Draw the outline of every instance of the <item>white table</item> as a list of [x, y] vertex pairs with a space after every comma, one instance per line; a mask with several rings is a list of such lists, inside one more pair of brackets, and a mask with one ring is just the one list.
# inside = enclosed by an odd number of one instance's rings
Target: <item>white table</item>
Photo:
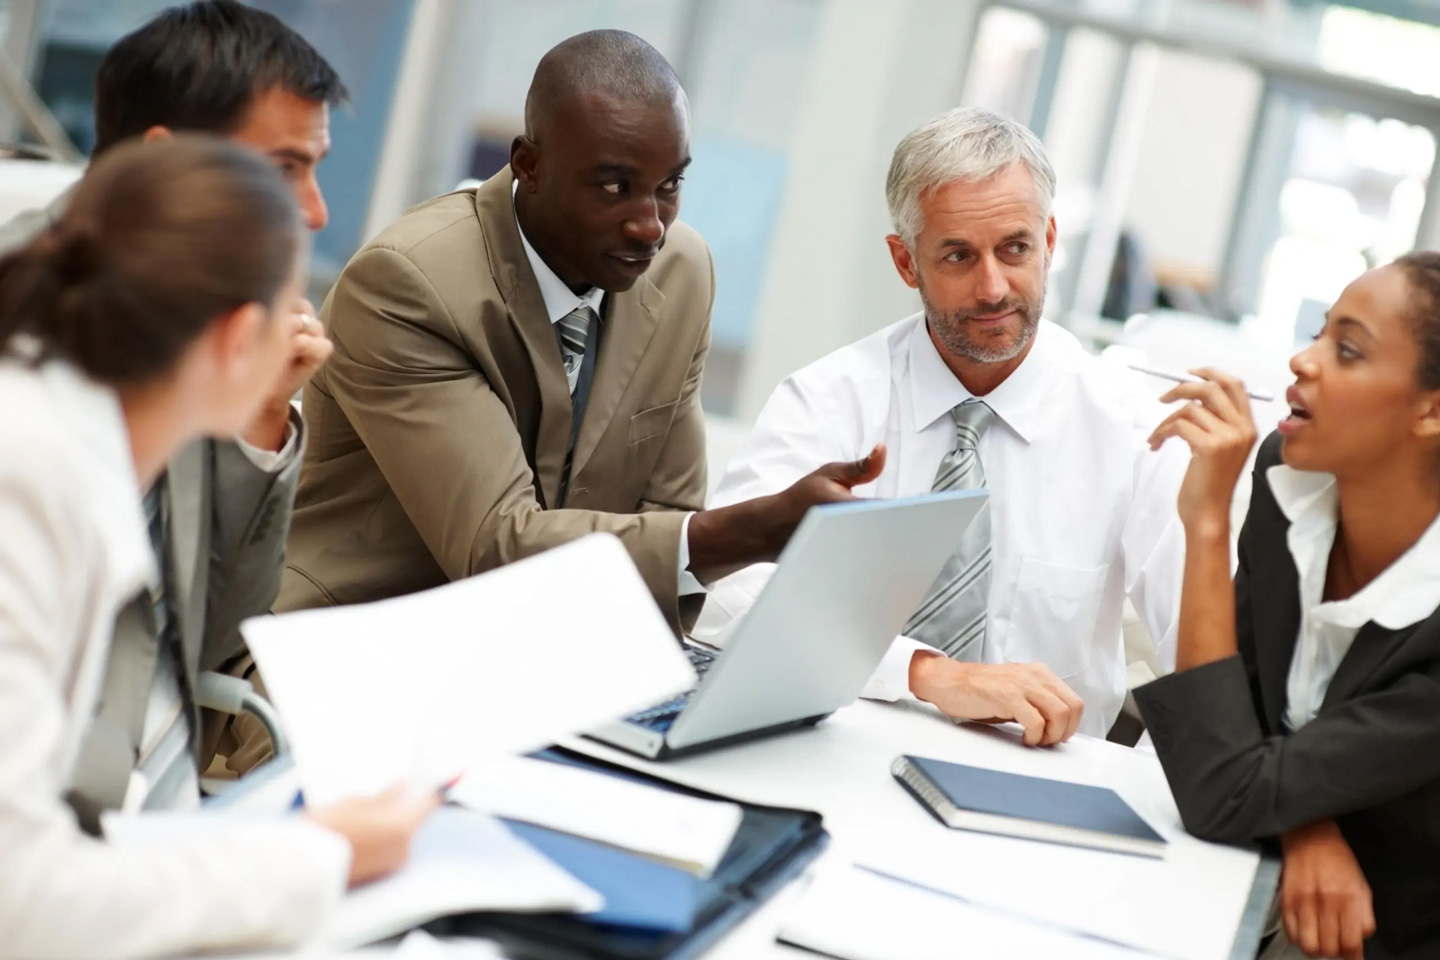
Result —
[[[1123, 899], [1126, 911], [1141, 917], [1149, 910], [1145, 899], [1172, 895], [1183, 904], [1192, 932], [1172, 931], [1177, 937], [1208, 939], [1217, 945], [1206, 960], [1251, 960], [1278, 877], [1278, 864], [1247, 853], [1200, 842], [1184, 833], [1157, 759], [1153, 755], [1083, 736], [1053, 749], [1023, 748], [1015, 729], [953, 723], [925, 704], [859, 702], [837, 712], [818, 727], [662, 763], [645, 761], [579, 736], [566, 740], [561, 746], [696, 788], [755, 803], [809, 809], [821, 812], [832, 841], [816, 865], [853, 861], [923, 881], [935, 877], [935, 864], [960, 864], [945, 877], [984, 876], [986, 885], [1004, 889], [1023, 883], [1028, 895], [1060, 903], [1063, 921], [1096, 913]], [[1171, 842], [1164, 862], [944, 829], [889, 775], [891, 761], [902, 752], [1113, 788]], [[717, 960], [814, 956], [776, 942], [776, 933], [801, 884], [792, 882], [707, 954]], [[272, 796], [294, 795], [281, 770], [266, 776]]]

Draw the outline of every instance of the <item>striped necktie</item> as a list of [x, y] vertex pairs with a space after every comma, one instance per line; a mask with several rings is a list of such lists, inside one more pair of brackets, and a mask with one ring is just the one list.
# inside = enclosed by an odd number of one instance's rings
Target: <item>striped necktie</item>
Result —
[[[981, 655], [986, 624], [991, 573], [991, 528], [988, 501], [957, 543], [957, 548], [904, 628], [904, 635], [928, 644], [956, 660], [978, 661]], [[956, 426], [956, 448], [942, 460], [932, 487], [933, 492], [984, 488], [987, 479], [977, 451], [978, 440], [994, 419], [994, 412], [982, 401], [971, 398], [950, 411]]]
[[587, 303], [583, 303], [558, 321], [556, 326], [561, 348], [562, 356], [570, 392], [574, 393], [579, 377], [585, 353], [586, 345], [596, 315], [594, 309]]

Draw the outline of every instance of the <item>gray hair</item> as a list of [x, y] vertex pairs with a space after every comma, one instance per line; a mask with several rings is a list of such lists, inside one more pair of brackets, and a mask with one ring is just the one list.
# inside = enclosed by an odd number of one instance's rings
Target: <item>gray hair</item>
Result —
[[1032, 176], [1044, 214], [1049, 217], [1055, 188], [1055, 173], [1038, 138], [1021, 124], [992, 112], [972, 107], [955, 108], [909, 133], [896, 148], [887, 176], [886, 197], [895, 232], [909, 245], [923, 227], [922, 196], [951, 182], [988, 180], [1018, 162], [1024, 164]]

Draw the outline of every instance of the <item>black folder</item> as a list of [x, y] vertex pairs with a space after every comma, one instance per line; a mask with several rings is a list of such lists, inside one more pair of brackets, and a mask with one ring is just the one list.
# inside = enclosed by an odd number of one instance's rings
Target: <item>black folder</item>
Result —
[[[740, 803], [744, 816], [732, 844], [710, 878], [699, 881], [693, 925], [684, 932], [657, 932], [598, 924], [578, 915], [489, 912], [442, 918], [425, 927], [436, 935], [480, 936], [499, 942], [510, 956], [525, 960], [686, 960], [704, 953], [801, 871], [823, 850], [829, 839], [819, 814], [808, 811]], [[541, 759], [570, 764], [691, 796], [735, 802], [729, 798], [684, 786], [558, 747], [534, 755]]]

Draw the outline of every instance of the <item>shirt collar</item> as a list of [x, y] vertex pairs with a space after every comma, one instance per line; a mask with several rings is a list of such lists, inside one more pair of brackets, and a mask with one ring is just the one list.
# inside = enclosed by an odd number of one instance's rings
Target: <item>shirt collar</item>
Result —
[[[593, 287], [583, 295], [576, 295], [554, 272], [532, 246], [519, 223], [517, 215], [516, 222], [527, 259], [538, 284], [549, 320], [553, 325], [581, 305], [589, 305], [598, 315], [604, 295], [604, 290]], [[518, 180], [512, 183], [512, 212], [514, 195], [518, 189]]]
[[[930, 337], [925, 319], [923, 313], [917, 317], [910, 338], [910, 385], [912, 408], [916, 430], [923, 430], [973, 396], [948, 367]], [[981, 400], [1025, 442], [1029, 443], [1036, 429], [1040, 402], [1045, 388], [1044, 357], [1047, 322], [1042, 321], [1035, 333], [1029, 353], [1013, 373]]]
[[[1397, 630], [1426, 619], [1440, 607], [1440, 517], [1436, 518], [1411, 548], [1363, 588], [1345, 600], [1321, 604], [1323, 618], [1341, 627], [1357, 629], [1372, 621], [1386, 629]], [[1327, 546], [1333, 544], [1338, 518], [1338, 496], [1334, 475], [1296, 470], [1282, 463], [1269, 468], [1265, 476], [1278, 505], [1299, 535]], [[1307, 563], [1328, 564], [1329, 550], [1318, 551]]]

